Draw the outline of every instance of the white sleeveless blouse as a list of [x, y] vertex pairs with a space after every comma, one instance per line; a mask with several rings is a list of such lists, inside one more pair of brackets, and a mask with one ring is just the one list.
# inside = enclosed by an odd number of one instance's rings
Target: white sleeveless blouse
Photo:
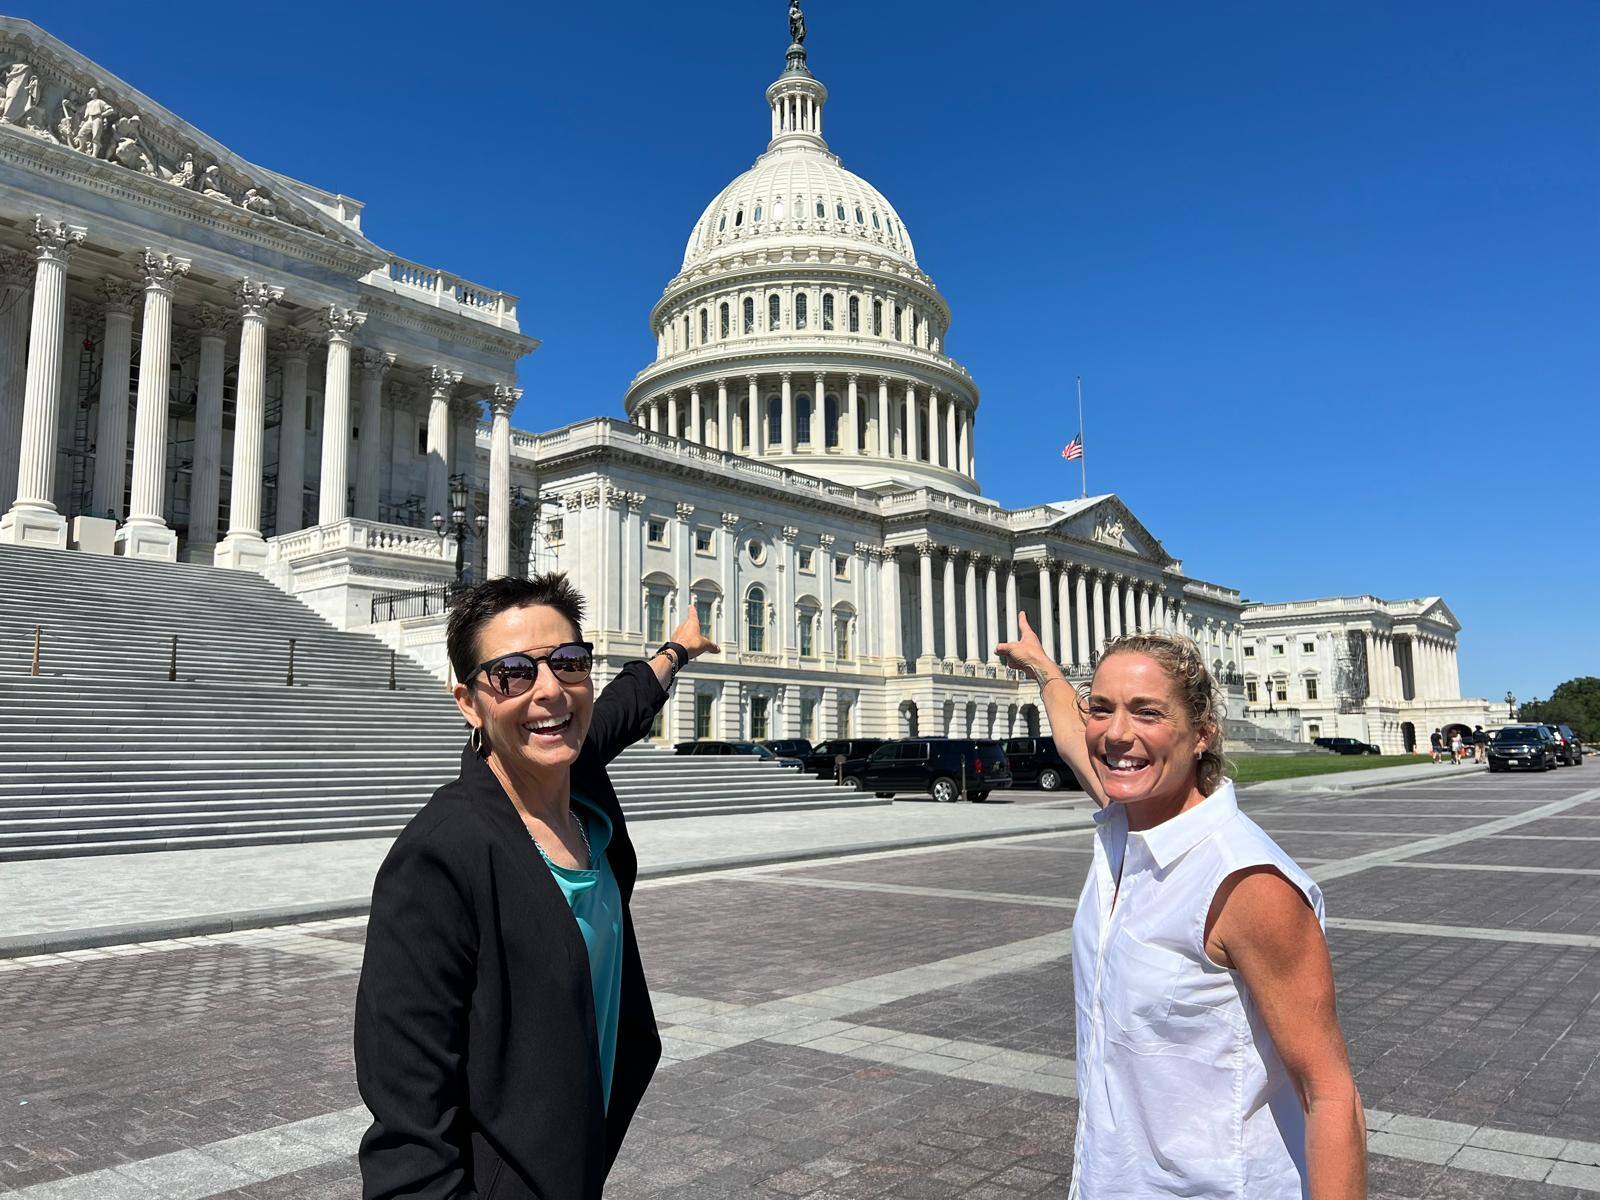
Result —
[[1240, 976], [1211, 962], [1204, 949], [1204, 923], [1216, 890], [1229, 875], [1251, 866], [1272, 865], [1306, 896], [1321, 923], [1325, 913], [1320, 888], [1238, 806], [1230, 780], [1199, 805], [1148, 831], [1129, 832], [1125, 807], [1114, 803], [1098, 813], [1093, 860], [1073, 921], [1073, 951], [1079, 1113], [1070, 1200], [1150, 1200], [1164, 1196], [1203, 1200], [1302, 1200], [1307, 1197], [1304, 1116], [1297, 1094]]

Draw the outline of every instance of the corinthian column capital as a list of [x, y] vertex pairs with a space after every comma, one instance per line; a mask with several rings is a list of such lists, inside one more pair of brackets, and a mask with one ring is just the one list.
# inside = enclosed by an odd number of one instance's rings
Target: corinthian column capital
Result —
[[140, 263], [144, 278], [144, 290], [149, 291], [161, 291], [169, 294], [175, 289], [177, 281], [190, 273], [190, 260], [146, 248], [143, 252]]
[[507, 385], [496, 385], [489, 403], [493, 416], [498, 417], [503, 415], [508, 417], [523, 395], [522, 389]]
[[[110, 276], [101, 279], [96, 286], [96, 293], [107, 312], [131, 313], [143, 289], [139, 283]], [[0, 275], [4, 275], [4, 260], [0, 258]]]
[[348, 345], [355, 333], [366, 322], [367, 314], [358, 310], [342, 308], [336, 305], [330, 305], [320, 318], [330, 344], [340, 342]]
[[32, 233], [36, 248], [33, 258], [37, 260], [51, 260], [67, 262], [73, 251], [86, 240], [86, 228], [79, 226], [70, 226], [62, 222], [48, 220], [41, 214], [36, 214]]
[[281, 287], [243, 279], [236, 288], [236, 296], [243, 316], [247, 318], [264, 318], [267, 308], [282, 301], [285, 290]]
[[462, 378], [462, 372], [452, 371], [439, 365], [433, 365], [428, 372], [428, 384], [432, 398], [448, 400]]

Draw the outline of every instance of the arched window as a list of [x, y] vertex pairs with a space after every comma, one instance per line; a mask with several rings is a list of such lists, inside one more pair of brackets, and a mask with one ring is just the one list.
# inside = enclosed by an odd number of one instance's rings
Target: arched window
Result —
[[720, 337], [726, 340], [730, 335], [730, 306], [726, 301], [720, 305], [719, 320]]
[[803, 329], [807, 328], [808, 308], [808, 297], [806, 293], [802, 292], [795, 296], [795, 329]]
[[726, 230], [727, 222], [727, 216], [726, 212], [723, 212], [720, 217], [718, 225], [718, 232], [721, 233]]
[[860, 308], [859, 297], [851, 296], [848, 302], [848, 331], [854, 333], [860, 332]]
[[755, 322], [755, 303], [753, 297], [746, 297], [743, 302], [743, 333], [749, 335], [754, 332]]
[[785, 218], [786, 207], [784, 199], [780, 197], [775, 199], [774, 204], [774, 219], [780, 221]]
[[763, 219], [763, 207], [761, 202], [757, 201], [754, 207], [753, 216], [753, 224], [760, 224]]
[[881, 226], [879, 216], [876, 210], [873, 210], [871, 215], [873, 229], [881, 232]]
[[839, 446], [839, 400], [836, 395], [830, 394], [825, 398], [824, 411], [824, 443], [826, 448], [833, 448]]
[[836, 217], [838, 221], [843, 222], [847, 220], [846, 210], [842, 200], [836, 200]]
[[753, 586], [748, 592], [745, 606], [746, 650], [760, 653], [764, 651], [766, 620], [765, 610], [766, 606], [764, 589], [759, 586]]
[[689, 315], [685, 314], [682, 319], [682, 348], [686, 350], [690, 348], [690, 332], [691, 328]]
[[767, 407], [767, 445], [772, 446], [781, 445], [782, 423], [781, 399], [776, 395], [768, 398]]
[[744, 220], [744, 210], [741, 208], [736, 211], [734, 224], [736, 229], [742, 227]]
[[808, 445], [811, 441], [811, 434], [812, 400], [808, 394], [800, 394], [794, 398], [794, 403], [796, 415], [796, 442], [801, 445]]
[[902, 316], [903, 310], [901, 305], [897, 303], [893, 308], [893, 318], [892, 332], [891, 336], [893, 340], [900, 340], [902, 328]]
[[883, 336], [883, 302], [874, 299], [872, 310], [872, 332], [874, 336]]
[[769, 296], [768, 313], [769, 330], [776, 331], [780, 328], [781, 310], [781, 304], [779, 296], [775, 293]]
[[822, 330], [827, 331], [833, 331], [835, 322], [835, 296], [831, 293], [824, 293], [822, 297]]
[[709, 340], [709, 318], [708, 311], [703, 307], [699, 313], [699, 325], [700, 343], [703, 344]]
[[856, 224], [860, 225], [864, 225], [865, 223], [863, 210], [859, 204], [854, 208]]
[[826, 209], [825, 202], [820, 196], [815, 203], [815, 214], [818, 220], [826, 220]]

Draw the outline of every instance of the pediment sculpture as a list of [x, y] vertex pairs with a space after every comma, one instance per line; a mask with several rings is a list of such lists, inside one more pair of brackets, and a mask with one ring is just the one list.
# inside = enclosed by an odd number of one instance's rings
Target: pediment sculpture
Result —
[[[144, 115], [102, 93], [101, 87], [73, 79], [61, 63], [42, 72], [34, 61], [18, 57], [3, 69], [0, 79], [0, 123], [101, 161], [109, 162], [184, 190], [195, 191], [249, 212], [307, 229], [318, 229], [309, 219], [278, 201], [265, 186], [213, 161], [200, 165], [204, 157], [199, 146], [183, 139], [181, 130], [162, 129], [153, 136]], [[18, 55], [19, 47], [10, 47], [11, 55]]]
[[1117, 547], [1125, 547], [1126, 526], [1120, 519], [1112, 518], [1097, 524], [1092, 536], [1094, 540]]

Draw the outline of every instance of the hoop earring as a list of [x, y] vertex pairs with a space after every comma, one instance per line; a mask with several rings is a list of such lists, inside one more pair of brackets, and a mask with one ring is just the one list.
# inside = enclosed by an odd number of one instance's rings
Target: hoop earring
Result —
[[469, 746], [473, 753], [481, 758], [486, 758], [488, 753], [488, 745], [481, 726], [474, 726], [469, 738]]

